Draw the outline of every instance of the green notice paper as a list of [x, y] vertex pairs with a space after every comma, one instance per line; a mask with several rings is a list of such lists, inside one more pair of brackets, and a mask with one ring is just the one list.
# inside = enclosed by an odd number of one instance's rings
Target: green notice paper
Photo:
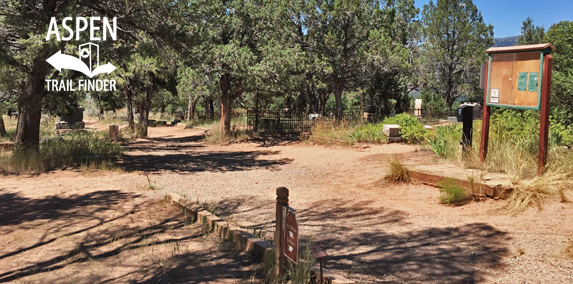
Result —
[[529, 78], [528, 91], [533, 92], [537, 92], [538, 88], [538, 72], [533, 72], [529, 73]]
[[518, 78], [518, 91], [526, 91], [527, 87], [527, 77], [528, 73], [526, 72], [520, 72]]

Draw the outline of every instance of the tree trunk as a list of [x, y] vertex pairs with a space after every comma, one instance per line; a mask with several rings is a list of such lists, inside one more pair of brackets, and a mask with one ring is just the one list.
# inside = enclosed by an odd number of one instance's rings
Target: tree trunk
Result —
[[292, 110], [292, 100], [291, 96], [287, 96], [285, 99], [285, 108], [290, 110], [291, 108]]
[[209, 114], [209, 118], [213, 120], [214, 118], [214, 103], [212, 98], [208, 99]]
[[230, 87], [231, 85], [230, 79], [230, 74], [226, 73], [221, 76], [220, 82], [221, 94], [221, 131], [224, 135], [230, 132], [231, 116], [231, 108], [232, 100]]
[[335, 94], [335, 99], [337, 111], [336, 117], [338, 119], [342, 118], [343, 110], [342, 99], [343, 87], [342, 83], [338, 84], [335, 84], [334, 92]]
[[455, 100], [456, 99], [451, 96], [447, 96], [446, 99], [447, 106], [449, 113], [452, 113], [452, 107]]
[[191, 96], [189, 98], [187, 116], [186, 120], [188, 120], [188, 121], [194, 118], [195, 116], [196, 105], [199, 100], [199, 96], [194, 99], [193, 100]]
[[34, 61], [28, 82], [26, 82], [22, 90], [18, 103], [19, 116], [17, 126], [14, 148], [14, 152], [27, 151], [39, 152], [39, 138], [42, 100], [45, 94], [45, 80], [48, 70], [48, 64], [43, 57], [34, 58]]
[[129, 128], [132, 132], [135, 131], [134, 115], [133, 110], [133, 103], [131, 89], [130, 91], [127, 87], [126, 91], [126, 95], [127, 101], [126, 105], [127, 105], [128, 118], [128, 122]]
[[258, 91], [255, 95], [255, 118], [253, 130], [256, 131], [258, 131], [259, 123], [259, 95]]
[[191, 107], [191, 118], [193, 119], [195, 117], [196, 113], [196, 106], [199, 100], [197, 97], [195, 100], [193, 100]]
[[191, 120], [194, 116], [194, 114], [193, 116], [191, 112], [192, 106], [192, 98], [193, 97], [189, 96], [188, 105], [188, 107], [186, 119], [187, 121]]
[[319, 98], [319, 110], [320, 114], [324, 116], [327, 115], [326, 112], [326, 103], [328, 99], [329, 95], [326, 91], [321, 90], [316, 92]]
[[151, 84], [149, 84], [146, 94], [146, 98], [140, 109], [140, 132], [139, 134], [143, 137], [147, 137], [148, 135], [148, 130], [147, 132], [148, 125], [148, 121], [151, 104], [152, 94]]
[[1, 113], [0, 116], [0, 137], [3, 137], [7, 135], [4, 122], [4, 121]]
[[221, 124], [222, 122], [221, 130], [223, 134], [226, 134], [230, 132], [231, 118], [231, 107], [232, 101], [231, 97], [228, 95], [226, 96], [222, 96], [221, 99]]

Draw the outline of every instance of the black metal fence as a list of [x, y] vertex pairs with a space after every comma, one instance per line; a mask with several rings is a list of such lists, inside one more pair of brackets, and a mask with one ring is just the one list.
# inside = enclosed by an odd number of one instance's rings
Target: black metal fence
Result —
[[312, 124], [312, 120], [300, 113], [295, 113], [282, 110], [259, 110], [261, 111], [247, 110], [247, 126], [252, 129], [263, 132], [290, 133], [288, 132], [301, 132], [310, 131]]
[[[259, 110], [257, 111], [250, 109], [247, 112], [247, 126], [252, 129], [263, 132], [282, 133], [305, 132], [311, 130], [313, 122], [321, 118], [337, 119], [337, 110], [326, 110], [323, 114], [303, 113], [286, 110]], [[361, 120], [364, 110], [356, 108], [357, 109], [347, 109], [338, 117], [339, 119], [354, 120]]]

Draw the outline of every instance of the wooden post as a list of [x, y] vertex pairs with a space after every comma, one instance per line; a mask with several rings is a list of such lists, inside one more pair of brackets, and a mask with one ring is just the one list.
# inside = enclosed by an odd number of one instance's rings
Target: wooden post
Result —
[[275, 266], [275, 272], [278, 276], [283, 271], [281, 271], [284, 266], [284, 260], [283, 253], [284, 243], [283, 210], [283, 206], [288, 206], [289, 199], [288, 198], [289, 194], [289, 190], [285, 187], [279, 187], [276, 191], [277, 198], [276, 207], [276, 213], [275, 246], [275, 253], [276, 257]]
[[109, 128], [109, 133], [110, 137], [113, 141], [117, 141], [119, 133], [119, 129], [117, 125], [110, 125]]
[[[484, 92], [483, 114], [482, 117], [482, 127], [480, 147], [480, 161], [483, 162], [486, 158], [488, 149], [489, 135], [490, 121], [491, 107], [487, 105], [487, 83]], [[489, 59], [486, 63], [485, 74], [484, 78], [487, 82], [489, 61]]]
[[547, 53], [544, 57], [542, 89], [541, 107], [540, 124], [539, 149], [538, 160], [538, 174], [540, 175], [545, 172], [545, 168], [547, 161], [548, 139], [549, 125], [550, 103], [551, 83], [552, 63], [553, 59], [551, 55]]

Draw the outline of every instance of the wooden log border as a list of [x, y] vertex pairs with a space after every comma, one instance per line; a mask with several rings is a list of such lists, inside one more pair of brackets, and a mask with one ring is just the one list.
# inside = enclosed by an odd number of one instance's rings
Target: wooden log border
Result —
[[[203, 222], [205, 219], [212, 232], [217, 234], [221, 239], [232, 242], [235, 246], [252, 255], [255, 261], [261, 262], [268, 258], [274, 258], [274, 247], [271, 243], [245, 231], [238, 227], [230, 224], [224, 220], [214, 215], [206, 210], [201, 206], [192, 201], [173, 193], [168, 194], [171, 200], [171, 204], [177, 206], [195, 218], [196, 222]], [[323, 269], [323, 273], [326, 283], [337, 284], [354, 284], [355, 282]], [[320, 275], [320, 268], [316, 265], [313, 266], [311, 275]]]

